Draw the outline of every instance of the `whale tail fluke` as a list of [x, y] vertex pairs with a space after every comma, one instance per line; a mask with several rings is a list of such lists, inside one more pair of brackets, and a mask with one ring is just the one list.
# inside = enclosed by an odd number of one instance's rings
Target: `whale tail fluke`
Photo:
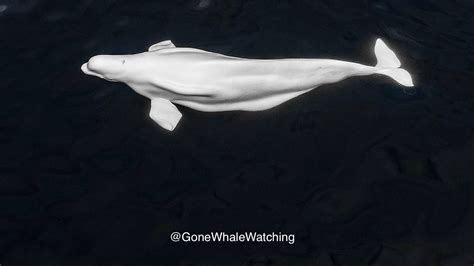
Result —
[[400, 68], [401, 63], [394, 52], [380, 39], [377, 39], [374, 50], [377, 59], [377, 63], [375, 67], [378, 68], [376, 73], [385, 75], [390, 77], [396, 81], [403, 86], [412, 87], [414, 86], [410, 73], [404, 69]]

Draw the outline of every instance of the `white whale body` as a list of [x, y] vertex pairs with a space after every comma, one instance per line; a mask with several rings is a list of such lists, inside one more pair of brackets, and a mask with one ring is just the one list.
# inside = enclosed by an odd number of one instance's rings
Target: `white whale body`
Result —
[[84, 73], [102, 78], [109, 81], [125, 83], [135, 91], [151, 100], [150, 117], [163, 128], [171, 131], [175, 129], [182, 116], [175, 104], [182, 105], [199, 111], [214, 112], [237, 110], [248, 111], [259, 111], [274, 107], [324, 84], [337, 82], [349, 77], [380, 74], [390, 77], [403, 86], [413, 87], [412, 78], [406, 70], [400, 68], [401, 64], [396, 55], [381, 39], [377, 39], [374, 50], [377, 60], [376, 66], [370, 66], [349, 62], [330, 59], [249, 59], [233, 57], [192, 48], [178, 48], [169, 40], [152, 45], [147, 52], [127, 55], [99, 55], [93, 57], [80, 68]]

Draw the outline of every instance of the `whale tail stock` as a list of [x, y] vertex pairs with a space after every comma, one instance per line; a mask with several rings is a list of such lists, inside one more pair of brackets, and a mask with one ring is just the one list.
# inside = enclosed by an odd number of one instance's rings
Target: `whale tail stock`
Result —
[[390, 77], [396, 81], [403, 86], [412, 87], [414, 86], [410, 73], [404, 69], [400, 68], [401, 64], [395, 53], [379, 38], [376, 42], [374, 50], [377, 59], [377, 63], [375, 67], [377, 68], [376, 73], [385, 75]]

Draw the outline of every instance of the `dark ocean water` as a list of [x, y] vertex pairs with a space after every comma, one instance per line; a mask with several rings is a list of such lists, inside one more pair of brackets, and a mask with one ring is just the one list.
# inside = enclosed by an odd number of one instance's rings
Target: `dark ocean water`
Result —
[[[270, 1], [216, 0], [136, 1], [114, 0], [94, 1], [0, 0], [0, 72], [2, 85], [0, 105], [0, 265], [370, 265], [374, 266], [423, 265], [474, 265], [474, 2], [446, 0], [368, 0], [364, 1], [332, 0]], [[193, 47], [235, 56], [258, 58], [333, 58], [374, 65], [373, 45], [376, 37], [382, 37], [398, 54], [404, 67], [412, 73], [416, 87], [408, 92], [383, 76], [358, 77], [322, 87], [268, 111], [250, 112], [203, 113], [179, 107], [184, 116], [174, 133], [166, 132], [148, 118], [149, 101], [122, 84], [108, 82], [82, 74], [79, 67], [93, 55], [143, 52], [151, 44], [170, 39], [178, 46]], [[173, 243], [169, 236], [172, 231], [196, 233], [249, 231], [295, 233], [295, 243]]]

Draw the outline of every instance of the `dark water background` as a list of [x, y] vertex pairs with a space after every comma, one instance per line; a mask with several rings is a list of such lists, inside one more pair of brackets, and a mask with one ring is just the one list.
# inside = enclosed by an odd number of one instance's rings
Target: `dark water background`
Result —
[[[0, 264], [5, 265], [201, 265], [473, 265], [474, 259], [474, 2], [447, 0], [371, 0], [269, 1], [218, 0], [136, 1], [114, 0], [96, 1], [0, 0], [0, 73], [1, 77], [0, 120]], [[202, 113], [179, 106], [184, 116], [175, 132], [167, 133], [148, 118], [149, 102], [124, 85], [84, 75], [79, 66], [95, 54], [141, 53], [151, 44], [170, 38], [178, 46], [188, 46], [236, 56], [260, 58], [304, 57], [340, 59], [374, 65], [373, 45], [376, 37], [381, 37], [397, 52], [404, 66], [414, 77], [416, 91], [406, 91], [387, 78], [380, 76], [354, 78], [323, 87], [268, 111], [254, 112]], [[168, 235], [174, 231], [189, 231], [195, 233], [248, 231], [296, 233], [296, 243], [172, 243]]]

